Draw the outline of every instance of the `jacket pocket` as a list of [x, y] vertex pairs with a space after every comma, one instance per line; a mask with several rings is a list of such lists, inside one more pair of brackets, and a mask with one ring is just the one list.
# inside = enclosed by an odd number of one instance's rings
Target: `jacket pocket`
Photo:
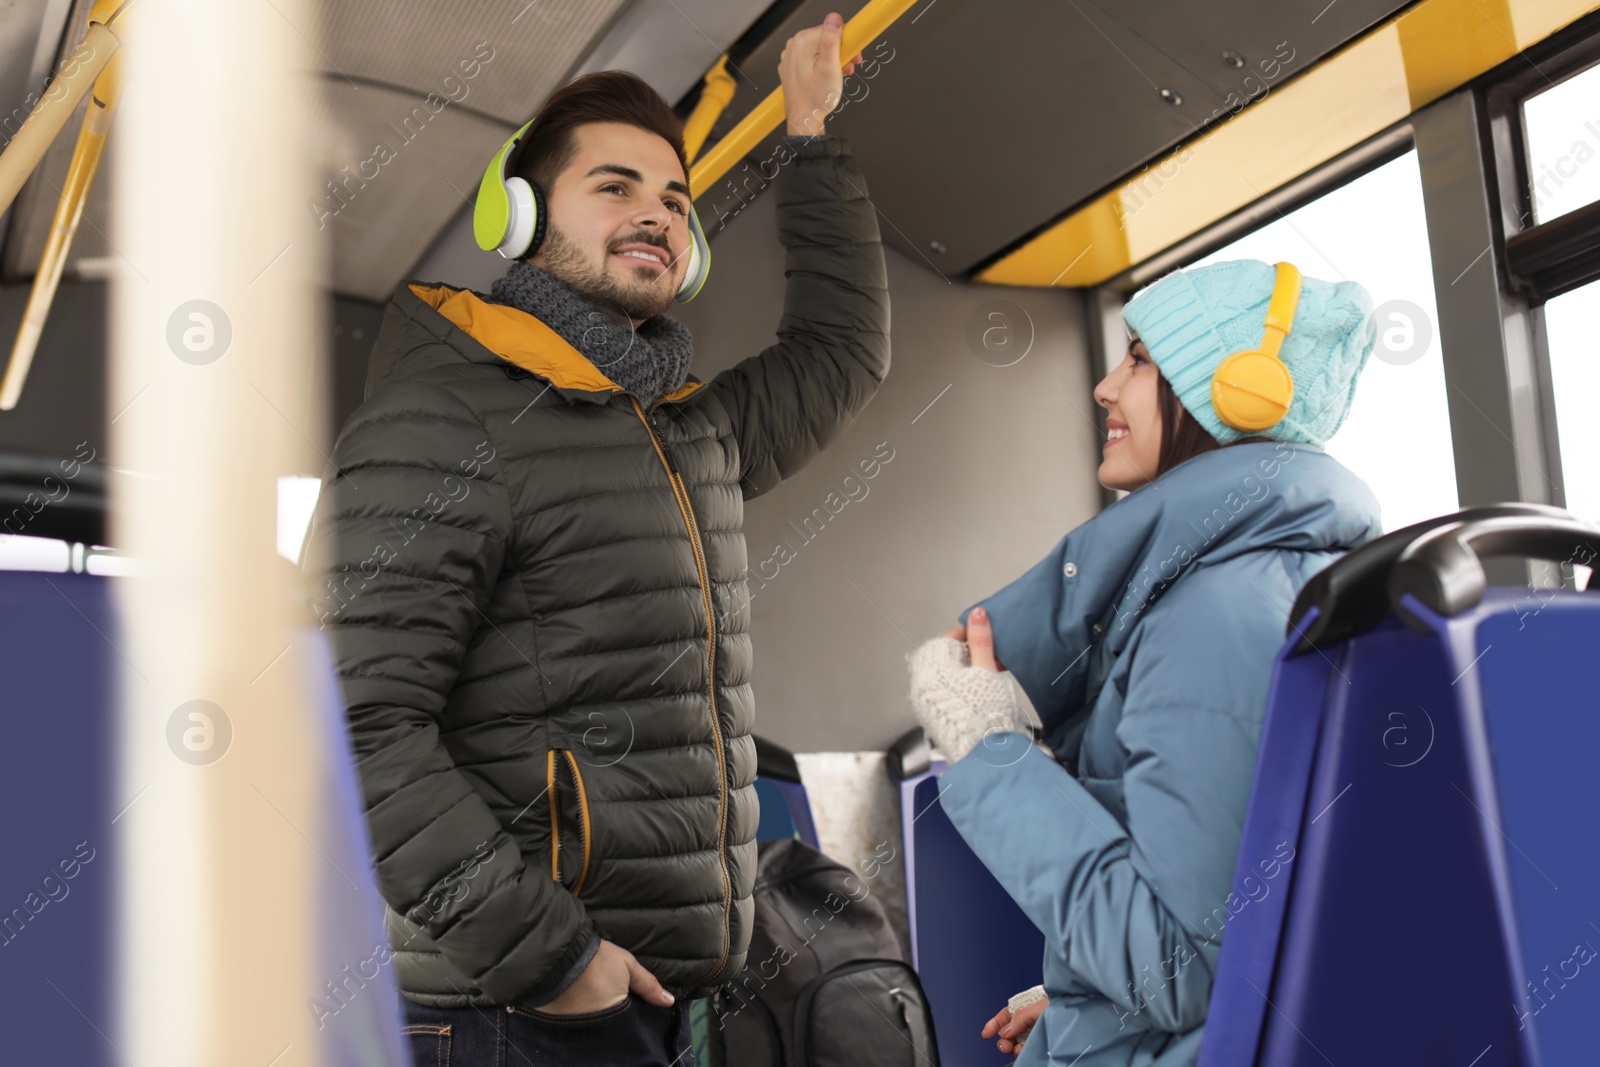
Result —
[[592, 848], [592, 829], [586, 791], [578, 761], [570, 750], [552, 748], [547, 755], [547, 787], [551, 825], [551, 858], [552, 878], [576, 896], [581, 892], [588, 875]]

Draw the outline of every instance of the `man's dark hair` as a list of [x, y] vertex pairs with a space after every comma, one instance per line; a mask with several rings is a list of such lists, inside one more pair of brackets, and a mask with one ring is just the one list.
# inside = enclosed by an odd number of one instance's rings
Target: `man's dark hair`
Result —
[[509, 164], [507, 175], [521, 176], [547, 194], [557, 176], [571, 163], [576, 151], [574, 131], [582, 125], [607, 122], [627, 124], [660, 136], [672, 146], [687, 176], [689, 170], [684, 150], [682, 123], [672, 108], [648, 83], [628, 71], [610, 70], [583, 75], [557, 91], [545, 104]]

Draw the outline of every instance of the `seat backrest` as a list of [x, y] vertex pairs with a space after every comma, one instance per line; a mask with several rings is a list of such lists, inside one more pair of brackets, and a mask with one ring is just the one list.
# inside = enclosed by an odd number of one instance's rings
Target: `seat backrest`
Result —
[[757, 755], [757, 777], [754, 784], [760, 807], [760, 817], [756, 834], [757, 841], [797, 837], [815, 849], [820, 848], [807, 790], [802, 780], [798, 762], [790, 751], [777, 744], [756, 735], [753, 739]]
[[[115, 872], [123, 860], [118, 820], [138, 800], [138, 789], [120, 792], [117, 753], [118, 687], [122, 664], [113, 579], [89, 574], [0, 571], [0, 671], [5, 679], [8, 765], [0, 776], [0, 798], [15, 816], [7, 822], [5, 912], [0, 915], [0, 977], [7, 992], [0, 1004], [7, 1061], [105, 1067], [122, 1062], [105, 1035], [115, 1038]], [[383, 943], [381, 902], [338, 682], [323, 633], [307, 629], [297, 640], [298, 653], [309, 658], [324, 767], [324, 816], [312, 834], [321, 857], [318, 908], [319, 980], [333, 984], [304, 990], [307, 1005], [322, 1003], [318, 1033], [321, 1063], [406, 1062], [400, 1029], [398, 982]]]
[[1485, 845], [1501, 849], [1509, 875], [1521, 964], [1520, 997], [1515, 1010], [1535, 1035], [1543, 1063], [1552, 1067], [1595, 1060], [1600, 1044], [1600, 849], [1596, 842], [1600, 813], [1595, 784], [1600, 762], [1600, 697], [1594, 685], [1592, 663], [1600, 644], [1600, 595], [1540, 591], [1506, 595], [1506, 605], [1479, 626], [1476, 638], [1483, 651], [1476, 670], [1497, 811], [1486, 806]]
[[117, 791], [115, 695], [121, 644], [107, 578], [85, 574], [0, 571], [0, 668], [6, 736], [0, 794], [6, 818], [4, 898], [0, 898], [0, 1025], [7, 1062], [109, 1067], [121, 1061], [87, 1019], [109, 1033], [113, 1016], [113, 874], [119, 862], [115, 821], [138, 793]]
[[758, 777], [754, 783], [760, 807], [760, 816], [756, 834], [757, 841], [787, 838], [798, 838], [813, 848], [819, 848], [816, 831], [810, 808], [808, 794], [803, 784], [768, 778]]
[[[1600, 643], [1600, 598], [1576, 592], [1482, 589], [1481, 571], [1455, 549], [1438, 581], [1416, 569], [1431, 542], [1461, 536], [1438, 524], [1389, 561], [1402, 573], [1389, 591], [1402, 616], [1307, 643], [1326, 604], [1308, 604], [1278, 657], [1231, 894], [1205, 931], [1223, 940], [1199, 1065], [1358, 1062], [1381, 1065], [1460, 1061], [1482, 1067], [1559, 1067], [1591, 1057], [1600, 1035], [1600, 981], [1585, 973], [1600, 954], [1600, 928], [1591, 903], [1600, 897], [1600, 856], [1589, 846], [1600, 810], [1591, 782], [1600, 753], [1600, 702], [1584, 684], [1589, 660]], [[1561, 519], [1521, 518], [1549, 545], [1563, 536]]]
[[938, 779], [948, 764], [935, 760], [929, 769], [899, 782], [908, 914], [912, 943], [912, 960], [932, 1011], [942, 1063], [979, 1067], [1006, 1065], [1013, 1059], [979, 1036], [984, 1023], [1004, 1006], [1011, 996], [1042, 981], [1043, 936], [967, 845], [944, 812], [939, 801]]

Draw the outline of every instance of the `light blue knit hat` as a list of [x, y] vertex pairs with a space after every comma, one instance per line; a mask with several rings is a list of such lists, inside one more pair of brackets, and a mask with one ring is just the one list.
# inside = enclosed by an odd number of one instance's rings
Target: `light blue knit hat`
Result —
[[[1186, 410], [1222, 445], [1251, 435], [1224, 424], [1211, 406], [1211, 377], [1218, 366], [1234, 351], [1260, 347], [1263, 323], [1276, 278], [1275, 266], [1258, 260], [1238, 260], [1170, 273], [1136, 295], [1123, 310], [1124, 321], [1139, 337]], [[1294, 396], [1288, 412], [1278, 424], [1256, 435], [1322, 446], [1343, 423], [1355, 393], [1358, 376], [1373, 348], [1376, 334], [1370, 297], [1363, 285], [1304, 277], [1290, 332], [1279, 354], [1294, 376]]]

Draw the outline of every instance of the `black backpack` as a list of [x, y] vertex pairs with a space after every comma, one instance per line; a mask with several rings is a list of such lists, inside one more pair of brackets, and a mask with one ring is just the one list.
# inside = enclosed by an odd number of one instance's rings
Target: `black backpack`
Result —
[[746, 968], [711, 997], [708, 1015], [710, 1067], [938, 1067], [933, 1021], [916, 974], [904, 958], [892, 928], [868, 881], [796, 839], [760, 841], [752, 936]]

